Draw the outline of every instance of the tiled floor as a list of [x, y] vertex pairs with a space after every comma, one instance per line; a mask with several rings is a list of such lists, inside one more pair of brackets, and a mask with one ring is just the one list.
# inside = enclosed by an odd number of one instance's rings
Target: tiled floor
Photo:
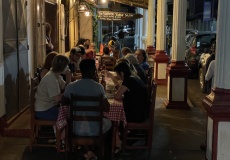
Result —
[[[199, 145], [204, 142], [205, 136], [205, 115], [199, 108], [195, 107], [191, 107], [191, 111], [187, 110], [168, 110], [164, 108], [163, 102], [166, 96], [166, 86], [158, 86], [156, 103], [155, 118], [154, 130], [153, 139], [153, 146], [151, 160], [205, 160], [205, 152], [200, 150]], [[82, 154], [78, 154], [77, 157], [66, 157], [63, 153], [57, 154], [55, 148], [34, 148], [33, 152], [28, 152], [28, 148], [29, 138], [0, 137], [0, 160], [69, 160], [73, 159], [80, 160]], [[137, 150], [133, 151], [128, 151], [119, 155], [114, 159], [119, 160], [147, 160], [147, 152], [142, 150]], [[28, 123], [23, 125], [19, 122], [16, 122], [21, 126], [28, 126], [29, 122], [30, 121], [24, 120], [21, 122]], [[108, 158], [105, 160], [109, 160], [112, 158]]]

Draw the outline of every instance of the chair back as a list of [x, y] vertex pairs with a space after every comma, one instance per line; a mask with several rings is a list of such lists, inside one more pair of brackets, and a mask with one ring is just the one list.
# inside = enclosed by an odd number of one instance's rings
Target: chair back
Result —
[[106, 70], [113, 71], [116, 63], [116, 59], [113, 57], [111, 57], [107, 56], [109, 57], [103, 56], [101, 58], [101, 65], [105, 64]]
[[157, 83], [153, 81], [152, 82], [151, 86], [151, 90], [150, 105], [150, 113], [149, 118], [151, 122], [149, 123], [152, 123], [153, 126], [154, 117], [155, 105], [156, 97], [157, 87]]
[[[104, 146], [103, 121], [103, 95], [97, 96], [80, 96], [72, 94], [71, 95], [70, 116], [70, 118], [68, 124], [68, 131], [69, 135], [68, 137], [69, 139], [68, 144], [70, 148], [70, 152], [72, 150], [72, 146], [74, 145], [78, 146], [89, 146], [93, 145], [95, 146], [99, 146], [99, 159], [103, 159], [104, 151]], [[99, 124], [99, 132], [98, 136], [80, 136], [75, 134], [73, 128], [74, 122], [95, 122]], [[88, 102], [94, 102], [95, 105], [87, 105]], [[89, 113], [96, 112], [93, 114], [87, 114], [87, 112], [91, 112]]]
[[[153, 75], [154, 68], [152, 67], [150, 67], [147, 72], [147, 78], [146, 87], [147, 85], [148, 98], [151, 100], [152, 87]], [[151, 106], [151, 103], [150, 104]]]
[[30, 105], [31, 117], [31, 121], [34, 121], [35, 117], [35, 104], [34, 106], [35, 100], [35, 94], [37, 90], [37, 88], [39, 84], [39, 78], [37, 77], [33, 77], [35, 78], [31, 78], [31, 82], [30, 93]]
[[[99, 125], [99, 132], [98, 137], [101, 138], [102, 138], [103, 130], [102, 132], [103, 124], [103, 97], [102, 95], [98, 96], [80, 96], [72, 94], [71, 95], [70, 116], [70, 123], [69, 129], [70, 133], [70, 137], [74, 137], [75, 135], [73, 132], [73, 126], [74, 122], [97, 122]], [[87, 103], [90, 102], [94, 102], [95, 104], [94, 106], [90, 105], [90, 107]], [[83, 112], [85, 113], [89, 112], [93, 112], [96, 114], [82, 114]]]
[[[31, 78], [30, 97], [30, 103], [31, 121], [30, 140], [30, 142], [29, 146], [31, 152], [33, 146], [46, 147], [56, 147], [58, 153], [60, 151], [60, 147], [61, 133], [59, 130], [56, 130], [56, 137], [53, 134], [53, 130], [51, 133], [48, 131], [42, 131], [45, 133], [40, 133], [41, 131], [41, 126], [49, 126], [53, 128], [53, 127], [56, 123], [56, 121], [44, 120], [40, 119], [36, 119], [35, 114], [35, 94], [40, 81], [39, 82], [39, 77], [33, 77], [35, 78]], [[40, 143], [39, 139], [42, 141], [49, 139], [53, 139], [56, 138], [56, 143], [57, 144], [45, 143]]]

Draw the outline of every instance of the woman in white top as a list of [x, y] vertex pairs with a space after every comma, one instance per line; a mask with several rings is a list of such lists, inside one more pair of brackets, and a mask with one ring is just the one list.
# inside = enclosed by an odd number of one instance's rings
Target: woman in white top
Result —
[[[48, 73], [42, 78], [40, 83], [39, 83], [35, 97], [36, 98], [35, 105], [35, 114], [36, 118], [40, 119], [51, 120], [56, 120], [58, 115], [59, 109], [57, 106], [60, 101], [62, 96], [61, 92], [65, 87], [71, 80], [71, 74], [68, 67], [69, 62], [68, 58], [62, 55], [56, 55], [54, 59], [52, 65], [52, 67]], [[66, 82], [64, 81], [60, 75], [60, 74], [64, 74], [62, 73], [66, 74]]]

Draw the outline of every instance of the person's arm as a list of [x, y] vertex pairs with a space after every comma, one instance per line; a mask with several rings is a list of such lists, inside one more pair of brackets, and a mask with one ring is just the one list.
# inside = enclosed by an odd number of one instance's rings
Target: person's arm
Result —
[[114, 99], [118, 100], [122, 100], [123, 95], [125, 92], [126, 91], [129, 89], [125, 86], [123, 85], [121, 85], [117, 91], [114, 96]]
[[68, 69], [65, 74], [66, 76], [66, 85], [67, 85], [71, 82], [72, 76], [71, 71]]
[[62, 98], [62, 94], [60, 94], [58, 95], [53, 97], [54, 101], [58, 103], [60, 102]]
[[40, 77], [41, 79], [47, 74], [49, 70], [48, 70], [44, 68], [44, 70], [43, 68], [40, 74]]
[[208, 81], [213, 77], [214, 73], [214, 68], [215, 64], [214, 61], [212, 61], [209, 66], [205, 76], [205, 80]]

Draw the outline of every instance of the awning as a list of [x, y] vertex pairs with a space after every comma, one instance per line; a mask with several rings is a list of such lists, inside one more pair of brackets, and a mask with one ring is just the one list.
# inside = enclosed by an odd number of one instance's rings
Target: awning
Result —
[[148, 0], [110, 0], [112, 1], [123, 4], [129, 5], [134, 7], [138, 7], [146, 9], [148, 9]]

